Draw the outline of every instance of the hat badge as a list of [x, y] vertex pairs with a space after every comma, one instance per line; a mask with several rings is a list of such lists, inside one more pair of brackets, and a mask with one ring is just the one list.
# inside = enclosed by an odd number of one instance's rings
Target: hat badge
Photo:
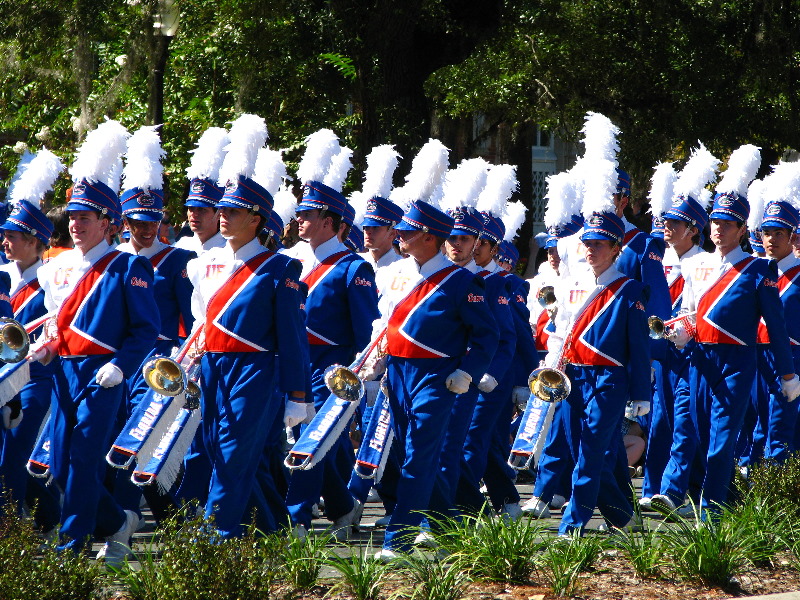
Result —
[[684, 197], [682, 196], [675, 196], [677, 197], [673, 198], [671, 203], [672, 207], [679, 207], [684, 201]]
[[658, 229], [660, 229], [664, 228], [665, 223], [665, 219], [661, 216], [658, 216], [653, 218], [653, 226]]
[[73, 194], [83, 194], [85, 191], [85, 185], [82, 183], [78, 183], [73, 186]]
[[781, 208], [779, 204], [775, 203], [771, 203], [767, 208], [766, 210], [766, 214], [772, 216], [774, 216], [780, 214], [781, 210]]
[[556, 226], [552, 226], [548, 229], [548, 233], [553, 236], [558, 236], [562, 230], [561, 226], [557, 225]]
[[455, 209], [455, 210], [450, 211], [450, 216], [456, 221], [462, 221], [464, 218], [464, 212], [459, 209]]
[[205, 190], [205, 185], [200, 181], [196, 181], [191, 184], [190, 189], [191, 193], [201, 193]]
[[148, 191], [143, 191], [139, 198], [138, 202], [141, 206], [148, 207], [154, 205], [154, 200], [152, 194]]
[[22, 206], [18, 204], [17, 204], [15, 205], [14, 205], [9, 215], [10, 216], [15, 216], [19, 215], [22, 211]]
[[369, 200], [367, 203], [366, 208], [368, 212], [372, 212], [376, 211], [378, 207], [376, 202], [374, 201], [376, 200]]
[[225, 185], [225, 192], [231, 192], [235, 190], [237, 186], [237, 182], [230, 180], [228, 180]]
[[588, 225], [592, 227], [601, 227], [604, 221], [603, 217], [600, 215], [592, 215], [587, 221]]
[[721, 207], [728, 208], [732, 206], [734, 202], [733, 198], [730, 195], [726, 194], [719, 198], [717, 202]]

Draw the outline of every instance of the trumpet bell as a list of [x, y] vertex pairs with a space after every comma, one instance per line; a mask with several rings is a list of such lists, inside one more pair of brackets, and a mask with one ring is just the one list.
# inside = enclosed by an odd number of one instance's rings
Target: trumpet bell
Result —
[[540, 305], [541, 306], [546, 309], [553, 308], [557, 303], [557, 299], [555, 295], [553, 286], [543, 286], [539, 291], [537, 295], [537, 300]]
[[546, 367], [540, 367], [533, 371], [529, 377], [528, 382], [529, 389], [534, 396], [545, 402], [559, 402], [567, 398], [571, 391], [571, 383], [567, 375], [562, 371], [558, 369]]
[[166, 396], [179, 396], [186, 388], [186, 380], [184, 371], [180, 365], [172, 359], [164, 357], [156, 357], [145, 364], [143, 368], [143, 376], [147, 385], [157, 393]]
[[16, 320], [3, 317], [0, 321], [0, 361], [7, 363], [18, 363], [25, 359], [29, 351], [30, 345], [30, 340], [28, 334], [23, 326]]
[[649, 337], [652, 339], [662, 339], [666, 337], [667, 333], [667, 328], [663, 320], [656, 316], [652, 316], [648, 318]]
[[336, 364], [326, 369], [324, 377], [325, 384], [332, 393], [339, 398], [351, 402], [355, 402], [360, 400], [364, 394], [364, 386], [362, 381], [352, 370], [345, 366]]

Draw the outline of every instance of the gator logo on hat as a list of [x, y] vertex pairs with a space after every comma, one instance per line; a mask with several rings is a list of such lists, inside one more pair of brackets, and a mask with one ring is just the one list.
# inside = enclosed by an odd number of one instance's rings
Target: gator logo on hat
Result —
[[191, 184], [190, 189], [191, 193], [200, 193], [204, 192], [205, 188], [205, 185], [200, 181], [196, 181]]
[[18, 204], [14, 205], [9, 215], [9, 217], [11, 217], [19, 215], [22, 211], [22, 206]]
[[587, 220], [588, 225], [591, 227], [599, 227], [603, 225], [604, 221], [603, 217], [600, 215], [591, 215]]
[[548, 233], [552, 236], [557, 236], [561, 233], [562, 229], [561, 226], [556, 225], [558, 226], [552, 226], [547, 229]]
[[372, 212], [376, 211], [378, 207], [376, 202], [373, 200], [369, 200], [366, 205], [366, 208], [367, 212]]
[[781, 208], [779, 204], [775, 203], [771, 203], [767, 208], [765, 212], [766, 212], [767, 215], [774, 216], [780, 214], [781, 210]]
[[81, 183], [73, 185], [73, 194], [83, 194], [85, 191], [85, 185]]
[[456, 221], [461, 221], [463, 220], [465, 215], [464, 214], [461, 210], [457, 209], [449, 211], [449, 215]]
[[142, 206], [147, 207], [151, 206], [155, 203], [153, 196], [147, 191], [143, 191], [138, 200], [138, 203]]
[[672, 207], [679, 207], [684, 201], [684, 197], [682, 196], [678, 196], [674, 198], [673, 198], [671, 203]]
[[727, 208], [731, 207], [735, 201], [730, 195], [726, 194], [718, 198], [717, 203], [720, 207]]
[[663, 229], [665, 224], [665, 222], [664, 218], [659, 216], [660, 217], [654, 217], [653, 220], [653, 227], [659, 229]]
[[225, 185], [225, 192], [229, 192], [234, 191], [237, 187], [237, 182], [230, 180], [228, 180]]

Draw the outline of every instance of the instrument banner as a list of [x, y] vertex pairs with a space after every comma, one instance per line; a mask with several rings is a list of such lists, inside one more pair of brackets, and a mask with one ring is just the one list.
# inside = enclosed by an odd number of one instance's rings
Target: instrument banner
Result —
[[148, 389], [128, 420], [106, 456], [106, 460], [112, 467], [126, 469], [131, 465], [135, 458], [140, 465], [147, 463], [158, 445], [185, 404], [185, 394], [173, 397], [157, 394], [153, 389]]
[[284, 464], [291, 470], [299, 469], [304, 470], [310, 469], [320, 462], [349, 424], [360, 403], [348, 401], [331, 394], [313, 419], [305, 428], [289, 453]]
[[517, 435], [513, 443], [508, 461], [509, 466], [517, 470], [525, 470], [531, 467], [534, 458], [538, 459], [542, 449], [547, 431], [552, 420], [554, 410], [557, 405], [556, 403], [546, 402], [531, 394], [521, 420]]
[[187, 451], [201, 422], [201, 413], [200, 409], [190, 410], [181, 407], [178, 413], [172, 420], [169, 427], [145, 465], [135, 470], [130, 479], [137, 485], [142, 486], [151, 484], [155, 482], [162, 493], [167, 493], [173, 485], [177, 478]]
[[379, 483], [394, 439], [394, 433], [392, 425], [392, 416], [388, 399], [382, 391], [380, 391], [375, 404], [356, 457], [354, 472], [363, 479], [374, 479]]
[[27, 360], [23, 360], [15, 363], [6, 363], [0, 370], [0, 409], [9, 401], [13, 399], [30, 380], [30, 364]]
[[51, 442], [50, 440], [52, 416], [48, 411], [48, 416], [45, 420], [38, 437], [32, 453], [27, 464], [27, 471], [34, 477], [46, 479], [50, 479], [50, 467], [51, 455], [50, 450]]

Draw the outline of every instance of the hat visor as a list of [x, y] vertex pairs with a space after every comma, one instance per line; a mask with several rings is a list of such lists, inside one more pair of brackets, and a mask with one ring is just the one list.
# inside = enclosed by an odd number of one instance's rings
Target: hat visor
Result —
[[591, 240], [608, 240], [614, 242], [619, 243], [620, 240], [612, 235], [601, 231], [595, 230], [591, 230], [589, 231], [585, 231], [580, 237], [580, 241]]
[[413, 225], [405, 221], [402, 221], [396, 225], [394, 229], [401, 231], [422, 231], [422, 227]]
[[216, 202], [209, 200], [198, 198], [189, 197], [184, 203], [185, 206], [199, 207], [203, 207], [216, 208]]
[[365, 217], [362, 222], [361, 226], [364, 227], [374, 226], [375, 227], [386, 226], [390, 226], [394, 225], [397, 221], [388, 221], [390, 220], [382, 221], [372, 217]]
[[457, 225], [455, 225], [452, 230], [450, 234], [451, 236], [456, 235], [462, 235], [473, 236], [477, 238], [480, 235], [473, 230], [462, 228]]
[[747, 217], [745, 216], [732, 214], [726, 211], [725, 212], [716, 210], [711, 212], [709, 216], [709, 220], [717, 219], [718, 220], [725, 220], [741, 222], [747, 222]]
[[145, 212], [131, 211], [126, 213], [122, 213], [124, 218], [130, 219], [138, 221], [151, 222], [160, 222], [162, 219], [164, 214], [163, 211], [159, 213], [149, 211]]

